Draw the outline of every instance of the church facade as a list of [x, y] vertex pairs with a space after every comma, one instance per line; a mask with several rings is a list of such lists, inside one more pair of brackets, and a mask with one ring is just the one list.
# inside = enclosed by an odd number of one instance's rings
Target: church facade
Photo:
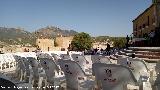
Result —
[[152, 0], [152, 4], [143, 12], [132, 21], [133, 23], [133, 36], [136, 38], [143, 38], [148, 35], [151, 31], [159, 30], [160, 28], [160, 0]]

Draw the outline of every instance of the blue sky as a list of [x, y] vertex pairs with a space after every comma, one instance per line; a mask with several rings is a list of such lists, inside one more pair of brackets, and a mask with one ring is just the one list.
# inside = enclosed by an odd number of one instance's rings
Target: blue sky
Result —
[[72, 29], [79, 32], [86, 32], [92, 35], [93, 36], [105, 35], [114, 36], [125, 36], [132, 33], [132, 20], [135, 18], [148, 7], [151, 5], [152, 0], [0, 0], [0, 27], [22, 27], [26, 30], [31, 32], [43, 27], [45, 27], [49, 25], [56, 26], [63, 29]]

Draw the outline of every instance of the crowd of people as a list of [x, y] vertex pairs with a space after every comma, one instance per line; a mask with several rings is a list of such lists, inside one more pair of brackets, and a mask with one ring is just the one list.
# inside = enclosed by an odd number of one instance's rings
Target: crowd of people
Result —
[[[137, 46], [142, 47], [140, 46], [145, 47], [155, 47], [160, 46], [160, 38], [159, 40], [160, 36], [160, 31], [158, 30], [151, 30], [151, 32], [147, 34], [146, 32], [142, 37], [140, 37], [142, 40], [135, 41], [133, 44], [133, 46]], [[132, 41], [132, 39], [130, 39], [130, 36], [129, 38], [127, 34], [126, 40], [127, 42], [126, 43], [126, 47], [127, 49], [130, 45], [130, 41]]]
[[87, 55], [85, 54], [97, 55], [95, 54], [107, 55], [108, 56], [114, 53], [115, 49], [116, 48], [111, 47], [109, 43], [107, 43], [107, 45], [105, 49], [101, 48], [94, 48], [93, 50], [93, 48], [90, 50], [85, 50], [84, 54]]

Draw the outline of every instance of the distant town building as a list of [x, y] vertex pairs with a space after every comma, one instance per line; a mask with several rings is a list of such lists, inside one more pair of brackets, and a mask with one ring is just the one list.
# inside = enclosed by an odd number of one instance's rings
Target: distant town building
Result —
[[[18, 47], [16, 52], [26, 52], [27, 51], [27, 52], [32, 52], [36, 50], [36, 47], [32, 47], [32, 46], [23, 46], [23, 47], [19, 47], [19, 48]], [[25, 50], [27, 50], [25, 51]]]
[[107, 45], [99, 42], [95, 42], [97, 43], [93, 43], [93, 48], [96, 49], [96, 48], [99, 49], [106, 49], [107, 47]]
[[21, 52], [28, 51], [26, 52], [31, 52], [36, 50], [36, 47], [30, 46], [14, 45], [10, 45], [6, 46], [0, 47], [0, 51], [3, 53], [8, 53]]
[[133, 37], [138, 38], [145, 38], [143, 37], [148, 36], [151, 31], [154, 31], [160, 29], [160, 0], [152, 0], [152, 4], [143, 12], [137, 17], [133, 20]]
[[109, 43], [112, 48], [113, 46], [113, 42], [109, 42], [111, 43], [108, 42], [95, 42], [94, 44], [93, 42], [93, 48], [96, 49], [96, 48], [99, 49], [106, 49], [107, 47], [107, 43], [108, 43]]

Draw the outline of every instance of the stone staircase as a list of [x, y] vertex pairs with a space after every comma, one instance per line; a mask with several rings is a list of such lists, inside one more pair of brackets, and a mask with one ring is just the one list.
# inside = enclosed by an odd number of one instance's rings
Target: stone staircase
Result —
[[134, 56], [142, 59], [148, 62], [156, 62], [160, 60], [160, 47], [131, 47], [128, 49], [124, 49], [120, 51], [119, 52], [120, 55], [123, 55], [130, 56], [134, 53], [136, 55]]

